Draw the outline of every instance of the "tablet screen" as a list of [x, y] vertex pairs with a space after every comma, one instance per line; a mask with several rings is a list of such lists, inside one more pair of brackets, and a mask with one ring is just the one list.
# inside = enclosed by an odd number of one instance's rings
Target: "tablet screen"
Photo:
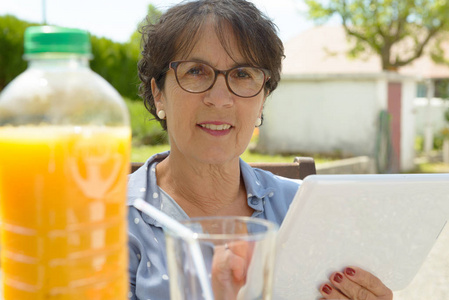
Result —
[[320, 296], [318, 288], [323, 283], [328, 281], [329, 275], [336, 271], [342, 271], [345, 266], [357, 266], [371, 272], [382, 280], [393, 291], [405, 288], [412, 280], [428, 254], [449, 217], [449, 174], [378, 174], [374, 175], [313, 175], [306, 178], [299, 189], [279, 231], [277, 245], [277, 254], [273, 299], [315, 299]]

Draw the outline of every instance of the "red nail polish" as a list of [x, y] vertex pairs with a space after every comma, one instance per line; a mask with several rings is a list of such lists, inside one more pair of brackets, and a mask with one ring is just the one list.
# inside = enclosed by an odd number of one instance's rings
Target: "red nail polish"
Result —
[[346, 274], [350, 276], [354, 276], [355, 274], [355, 270], [351, 268], [346, 268], [345, 271]]
[[336, 283], [341, 283], [343, 279], [343, 278], [342, 274], [338, 273], [337, 272], [334, 276], [334, 281], [338, 282]]
[[325, 284], [322, 289], [323, 292], [329, 295], [331, 294], [332, 290], [332, 289], [329, 285]]

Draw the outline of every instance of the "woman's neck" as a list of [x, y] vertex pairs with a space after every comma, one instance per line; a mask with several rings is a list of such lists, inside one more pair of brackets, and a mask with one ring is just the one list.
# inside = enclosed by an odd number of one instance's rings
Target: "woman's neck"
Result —
[[253, 210], [247, 205], [246, 196], [246, 191], [243, 180], [240, 173], [239, 159], [222, 165], [192, 163], [188, 160], [184, 159], [177, 159], [176, 155], [170, 154], [167, 158], [157, 165], [156, 170], [156, 174], [159, 186], [173, 198], [190, 217], [229, 215], [238, 215], [251, 216]]

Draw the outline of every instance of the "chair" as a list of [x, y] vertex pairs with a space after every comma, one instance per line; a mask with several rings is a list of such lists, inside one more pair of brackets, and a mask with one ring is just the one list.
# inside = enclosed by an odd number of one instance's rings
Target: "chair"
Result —
[[[274, 174], [285, 177], [295, 179], [304, 179], [306, 176], [316, 174], [316, 169], [314, 159], [311, 157], [295, 157], [294, 162], [290, 163], [263, 162], [259, 162], [249, 163], [249, 165], [253, 167], [258, 168], [272, 172]], [[135, 171], [144, 163], [136, 162], [132, 162], [131, 165], [131, 172]]]
[[295, 157], [294, 162], [292, 163], [276, 163], [272, 162], [254, 163], [248, 163], [253, 167], [258, 168], [272, 172], [274, 174], [285, 177], [295, 179], [304, 179], [306, 176], [316, 174], [316, 169], [314, 159], [311, 157]]

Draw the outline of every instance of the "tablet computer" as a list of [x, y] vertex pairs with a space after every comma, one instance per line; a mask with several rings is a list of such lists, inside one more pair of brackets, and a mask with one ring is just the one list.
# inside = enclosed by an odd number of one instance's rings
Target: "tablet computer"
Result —
[[315, 299], [320, 296], [318, 287], [327, 280], [334, 271], [342, 271], [345, 266], [357, 266], [371, 272], [382, 280], [388, 287], [394, 291], [403, 289], [410, 283], [424, 261], [449, 218], [449, 174], [378, 174], [374, 175], [313, 175], [306, 178], [301, 185], [287, 213], [278, 233], [277, 246], [277, 257], [275, 269], [273, 298], [278, 300]]

